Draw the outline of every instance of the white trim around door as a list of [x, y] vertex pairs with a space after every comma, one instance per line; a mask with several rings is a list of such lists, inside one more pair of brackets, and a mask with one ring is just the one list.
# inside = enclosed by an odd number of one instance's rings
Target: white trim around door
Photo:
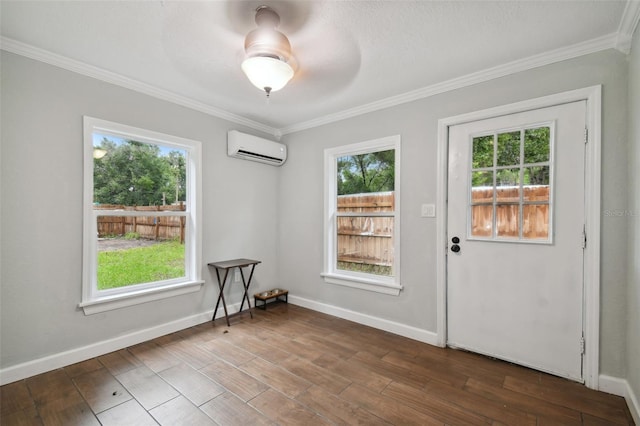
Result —
[[447, 190], [449, 127], [461, 124], [484, 119], [583, 100], [587, 101], [587, 138], [585, 172], [585, 217], [587, 241], [584, 256], [584, 316], [585, 350], [583, 370], [583, 376], [586, 386], [598, 390], [599, 364], [600, 285], [600, 220], [601, 198], [601, 97], [602, 87], [598, 85], [465, 114], [442, 119], [438, 121], [437, 186], [437, 292], [437, 345], [444, 347], [447, 343], [447, 316], [446, 312], [447, 260], [446, 256], [447, 242]]

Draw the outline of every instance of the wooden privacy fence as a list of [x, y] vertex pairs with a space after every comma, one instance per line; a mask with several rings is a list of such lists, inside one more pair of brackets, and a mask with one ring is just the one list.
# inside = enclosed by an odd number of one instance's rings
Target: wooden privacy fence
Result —
[[[338, 216], [337, 221], [337, 261], [342, 262], [386, 266], [392, 266], [394, 255], [394, 219], [390, 217], [350, 216]], [[546, 239], [549, 234], [549, 187], [542, 185], [523, 186], [522, 234], [524, 239]], [[518, 237], [520, 216], [519, 209], [519, 187], [498, 187], [496, 195], [496, 234], [500, 237]], [[394, 212], [394, 192], [337, 196], [337, 213], [348, 213]], [[493, 188], [476, 188], [472, 191], [471, 228], [472, 236], [483, 237], [491, 237], [493, 225]], [[532, 201], [539, 204], [525, 204]]]
[[[97, 216], [98, 237], [117, 236], [123, 236], [129, 233], [136, 233], [142, 238], [156, 240], [166, 240], [179, 239], [181, 243], [184, 243], [185, 228], [185, 216], [154, 216], [151, 214], [147, 216]], [[93, 210], [115, 210], [149, 212], [184, 211], [185, 207], [183, 203], [179, 205], [151, 206], [95, 205]]]
[[[337, 261], [344, 262], [373, 265], [392, 266], [394, 254], [393, 232], [394, 228], [394, 217], [348, 216], [338, 216], [337, 221]], [[373, 193], [337, 196], [337, 213], [349, 212], [354, 213], [389, 212], [394, 212], [394, 192], [386, 192], [382, 193]]]
[[[522, 239], [546, 239], [549, 234], [549, 186], [523, 186], [523, 197], [524, 203], [522, 213]], [[520, 190], [518, 186], [496, 188], [496, 236], [501, 237], [519, 237], [520, 214], [519, 210]], [[472, 190], [471, 235], [477, 237], [492, 237], [493, 223], [493, 188], [475, 188]], [[535, 202], [544, 204], [525, 204], [528, 202]]]

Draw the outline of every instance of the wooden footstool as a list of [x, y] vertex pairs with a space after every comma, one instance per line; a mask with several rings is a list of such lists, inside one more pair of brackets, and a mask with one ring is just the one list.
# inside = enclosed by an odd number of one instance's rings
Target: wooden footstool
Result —
[[[277, 301], [283, 301], [288, 304], [288, 290], [278, 289], [273, 289], [271, 290], [254, 294], [254, 306], [261, 309], [266, 310], [267, 301], [271, 299], [275, 299]], [[257, 301], [263, 301], [261, 306], [258, 305]], [[284, 295], [284, 300], [280, 299]]]

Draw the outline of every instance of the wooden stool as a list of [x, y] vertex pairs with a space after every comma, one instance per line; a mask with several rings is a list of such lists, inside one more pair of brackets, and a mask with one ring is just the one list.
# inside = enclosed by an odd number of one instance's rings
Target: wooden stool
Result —
[[[267, 301], [271, 299], [279, 300], [288, 303], [288, 290], [278, 289], [273, 289], [271, 290], [254, 294], [254, 306], [261, 309], [266, 310]], [[258, 306], [258, 300], [263, 302], [261, 306]], [[284, 296], [284, 300], [278, 299], [282, 296]]]

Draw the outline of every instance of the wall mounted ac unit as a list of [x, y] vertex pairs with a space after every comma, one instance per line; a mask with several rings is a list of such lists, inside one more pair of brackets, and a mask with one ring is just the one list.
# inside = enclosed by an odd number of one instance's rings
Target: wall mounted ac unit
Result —
[[286, 145], [262, 138], [232, 130], [228, 132], [228, 156], [248, 160], [260, 162], [276, 166], [280, 166], [286, 161], [287, 155], [287, 149]]

